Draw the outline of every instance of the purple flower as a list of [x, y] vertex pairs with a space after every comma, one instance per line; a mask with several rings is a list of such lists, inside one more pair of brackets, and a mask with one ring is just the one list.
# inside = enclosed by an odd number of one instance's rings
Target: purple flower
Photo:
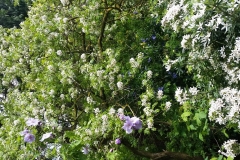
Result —
[[40, 120], [32, 118], [29, 118], [26, 122], [27, 126], [36, 126], [40, 124]]
[[29, 133], [30, 133], [30, 131], [26, 129], [24, 131], [20, 132], [21, 137], [22, 136], [24, 136]]
[[159, 87], [158, 90], [159, 92], [159, 90], [163, 91], [164, 87]]
[[119, 145], [120, 143], [121, 145], [121, 141], [120, 138], [118, 138], [115, 140], [115, 144]]
[[151, 37], [154, 41], [156, 38], [156, 36], [154, 35]]
[[146, 41], [146, 39], [142, 39], [144, 38], [141, 39], [142, 43], [145, 43]]
[[89, 145], [86, 145], [86, 146], [82, 148], [83, 155], [84, 154], [88, 154], [90, 151]]
[[126, 118], [128, 119], [124, 119], [126, 120], [123, 127], [122, 128], [127, 132], [125, 133], [130, 134], [132, 131], [133, 124], [130, 118]]
[[47, 133], [43, 134], [43, 135], [40, 141], [44, 141], [46, 139], [53, 137], [53, 136], [52, 132]]
[[24, 142], [31, 143], [34, 141], [35, 141], [35, 136], [33, 134], [29, 133], [25, 134], [24, 138]]
[[133, 126], [133, 129], [137, 130], [142, 128], [142, 123], [140, 119], [136, 117], [132, 117], [131, 120], [133, 124], [132, 128]]
[[125, 115], [123, 114], [118, 114], [118, 118], [119, 116], [120, 120], [124, 121], [122, 120], [125, 120]]
[[177, 78], [177, 74], [175, 73], [173, 73], [172, 76], [173, 79]]
[[177, 73], [174, 73], [173, 71], [173, 73], [169, 71], [168, 73], [173, 79], [177, 78]]
[[148, 59], [148, 63], [150, 63], [152, 59], [151, 58], [150, 56]]
[[122, 128], [127, 132], [125, 133], [129, 134], [131, 133], [133, 129], [137, 130], [142, 128], [142, 122], [139, 118], [135, 117], [130, 118], [129, 116], [125, 116], [125, 122], [123, 127]]

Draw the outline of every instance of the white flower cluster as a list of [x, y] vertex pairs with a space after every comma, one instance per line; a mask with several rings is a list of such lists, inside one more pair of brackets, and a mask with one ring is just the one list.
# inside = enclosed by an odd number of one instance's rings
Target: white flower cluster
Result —
[[147, 117], [148, 116], [152, 116], [152, 113], [155, 111], [149, 107], [145, 107], [143, 110]]
[[184, 35], [182, 40], [181, 43], [181, 47], [185, 49], [187, 48], [186, 42], [187, 43], [189, 41], [190, 37], [190, 35]]
[[123, 88], [123, 82], [119, 82], [121, 81], [117, 82], [117, 86], [119, 90], [122, 90]]
[[146, 107], [150, 105], [147, 101], [149, 100], [147, 99], [149, 99], [147, 95], [143, 95], [141, 99], [142, 104], [141, 105]]
[[88, 96], [87, 99], [86, 99], [88, 104], [94, 104], [95, 103], [92, 97]]
[[65, 6], [69, 4], [69, 1], [67, 0], [60, 0], [63, 6]]
[[131, 66], [134, 68], [135, 68], [139, 67], [139, 63], [133, 58], [131, 58], [130, 61]]
[[182, 90], [179, 86], [175, 92], [175, 97], [178, 103], [179, 102], [181, 104], [183, 104], [186, 100], [190, 99], [188, 97], [187, 91], [183, 92], [183, 88]]
[[237, 37], [235, 42], [235, 46], [233, 50], [232, 50], [228, 60], [228, 62], [232, 62], [239, 63], [240, 59], [240, 37]]
[[81, 60], [84, 62], [86, 62], [86, 54], [84, 53], [82, 54], [81, 55]]
[[147, 125], [149, 129], [152, 129], [154, 125], [154, 123], [153, 125], [154, 121], [152, 117], [151, 117], [147, 119]]
[[152, 78], [152, 74], [153, 74], [151, 70], [147, 71], [147, 78], [150, 79]]
[[117, 111], [113, 108], [110, 108], [109, 113], [109, 115], [113, 116], [116, 112]]
[[164, 64], [164, 65], [166, 69], [166, 71], [170, 71], [171, 68], [173, 64], [177, 63], [179, 60], [177, 59], [175, 60], [169, 60], [165, 63]]
[[168, 11], [162, 19], [161, 22], [163, 26], [167, 23], [171, 22], [170, 21], [174, 20], [177, 15], [178, 15], [181, 10], [181, 5], [177, 4], [178, 5], [173, 4], [169, 4], [168, 7]]
[[239, 147], [239, 143], [237, 143], [237, 140], [229, 140], [225, 142], [224, 143], [222, 146], [222, 148], [226, 151], [224, 152], [220, 150], [219, 149], [219, 153], [220, 153], [227, 157], [235, 158], [238, 153], [237, 154], [235, 150], [234, 152], [234, 148], [237, 147]]
[[193, 96], [197, 95], [197, 94], [199, 90], [195, 87], [190, 87], [188, 91], [187, 90], [183, 91], [183, 88], [182, 90], [179, 86], [175, 92], [175, 97], [177, 101], [181, 104], [182, 104], [186, 101], [189, 100], [190, 96], [189, 93]]
[[225, 78], [227, 81], [229, 85], [236, 83], [237, 85], [240, 80], [240, 72], [239, 67], [231, 67], [233, 68], [228, 67], [228, 64], [224, 63], [222, 63], [221, 68], [222, 66], [222, 70], [227, 74], [225, 77]]
[[172, 104], [170, 103], [172, 102], [167, 101], [169, 102], [166, 102], [165, 107], [165, 109], [167, 112], [170, 108]]
[[236, 89], [228, 87], [221, 90], [220, 93], [221, 98], [219, 98], [210, 102], [210, 105], [208, 117], [211, 119], [209, 120], [215, 121], [220, 124], [225, 124], [228, 122], [233, 123], [237, 123], [238, 125], [239, 130], [240, 128], [240, 123], [239, 119], [240, 115], [239, 116], [240, 104], [240, 91]]
[[194, 96], [195, 94], [196, 96], [199, 90], [195, 87], [190, 87], [189, 92]]
[[162, 90], [158, 90], [157, 94], [157, 98], [160, 100], [161, 98], [162, 100], [163, 92]]
[[107, 130], [108, 128], [108, 116], [106, 115], [102, 115], [101, 119], [102, 117], [102, 124], [101, 129], [103, 135]]

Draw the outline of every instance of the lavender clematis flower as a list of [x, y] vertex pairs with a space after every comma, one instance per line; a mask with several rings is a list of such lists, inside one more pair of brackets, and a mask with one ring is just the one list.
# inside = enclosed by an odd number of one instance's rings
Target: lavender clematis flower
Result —
[[32, 118], [29, 118], [26, 122], [27, 126], [36, 126], [40, 124], [40, 120]]
[[43, 135], [40, 141], [44, 141], [46, 139], [53, 137], [53, 136], [52, 132], [47, 133], [43, 134]]
[[123, 121], [124, 119], [125, 121], [125, 115], [123, 114], [118, 114], [119, 119]]
[[156, 38], [156, 36], [154, 35], [151, 37], [154, 41]]
[[31, 143], [35, 141], [35, 136], [33, 134], [29, 133], [28, 133], [26, 134], [25, 134], [24, 138], [24, 142]]
[[91, 151], [90, 150], [89, 146], [86, 146], [82, 148], [82, 150], [83, 154], [87, 154]]
[[119, 145], [120, 143], [121, 145], [121, 141], [120, 138], [118, 138], [115, 140], [115, 144]]
[[123, 127], [122, 128], [127, 132], [125, 133], [129, 134], [131, 133], [133, 129], [137, 130], [142, 128], [142, 122], [139, 118], [135, 117], [130, 118], [129, 116], [125, 116], [125, 120], [124, 118], [125, 122]]
[[24, 136], [29, 133], [30, 133], [30, 131], [26, 129], [24, 131], [20, 132], [21, 137], [22, 136]]
[[125, 133], [130, 134], [132, 131], [133, 124], [130, 118], [126, 118], [128, 119], [124, 119], [126, 120], [123, 127], [122, 128], [127, 132]]
[[142, 123], [140, 119], [136, 117], [132, 117], [131, 120], [133, 124], [132, 128], [133, 126], [133, 129], [137, 130], [142, 128]]

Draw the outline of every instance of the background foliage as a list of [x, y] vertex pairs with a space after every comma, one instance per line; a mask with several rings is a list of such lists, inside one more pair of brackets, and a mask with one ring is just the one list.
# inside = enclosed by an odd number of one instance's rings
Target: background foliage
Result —
[[18, 1], [2, 0], [0, 3], [0, 25], [1, 25], [6, 28], [19, 27], [19, 25], [23, 20], [24, 22], [26, 15], [27, 17], [28, 5], [30, 5], [30, 1], [28, 4], [24, 1]]

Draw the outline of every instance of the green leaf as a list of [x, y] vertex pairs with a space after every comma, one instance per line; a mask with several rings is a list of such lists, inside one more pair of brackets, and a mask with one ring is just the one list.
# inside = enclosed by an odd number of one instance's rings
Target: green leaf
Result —
[[199, 133], [199, 139], [202, 141], [204, 141], [202, 134], [203, 133]]
[[223, 155], [220, 155], [218, 158], [218, 160], [222, 160], [223, 159]]
[[234, 160], [234, 158], [230, 157], [228, 157], [227, 160]]
[[229, 137], [230, 136], [226, 133], [226, 129], [224, 129], [221, 131], [228, 139]]
[[206, 117], [206, 113], [204, 112], [201, 112], [197, 113], [197, 116], [201, 119], [205, 119]]
[[201, 119], [206, 119], [206, 113], [204, 112], [198, 112], [200, 113], [196, 113], [194, 117], [194, 118], [196, 121], [199, 127], [200, 125], [201, 127], [202, 121], [201, 123]]
[[192, 130], [197, 130], [196, 126], [195, 128], [192, 124], [188, 127]]
[[184, 112], [181, 116], [184, 121], [186, 122], [188, 117], [191, 115], [191, 112]]
[[70, 131], [66, 131], [65, 133], [65, 137], [67, 137], [71, 139], [74, 137], [75, 137], [75, 136], [74, 132]]

